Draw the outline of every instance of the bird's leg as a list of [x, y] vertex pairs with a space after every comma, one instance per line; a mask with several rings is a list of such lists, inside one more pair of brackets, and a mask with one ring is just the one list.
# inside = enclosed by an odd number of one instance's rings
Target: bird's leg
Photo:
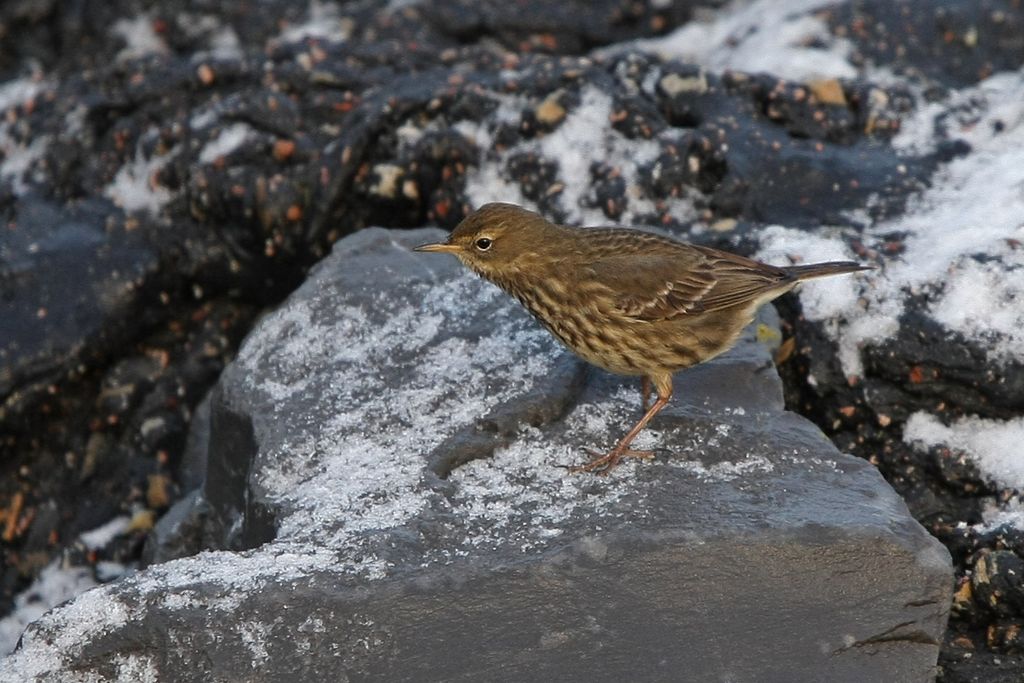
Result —
[[641, 378], [642, 410], [646, 412], [647, 411], [651, 392], [651, 387], [649, 378], [644, 374]]
[[669, 401], [672, 395], [671, 377], [667, 383], [659, 382], [658, 393], [658, 398], [638, 422], [620, 441], [612, 450], [583, 465], [569, 468], [572, 473], [595, 471], [601, 475], [605, 475], [617, 466], [620, 460], [625, 457], [634, 457], [647, 459], [653, 457], [653, 453], [649, 451], [642, 451], [629, 449], [630, 444], [655, 415], [659, 413]]

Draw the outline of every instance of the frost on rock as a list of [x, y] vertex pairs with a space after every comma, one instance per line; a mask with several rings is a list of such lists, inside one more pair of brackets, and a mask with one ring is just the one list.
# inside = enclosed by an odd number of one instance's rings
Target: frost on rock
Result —
[[[364, 543], [382, 530], [398, 528], [432, 505], [455, 511], [452, 547], [439, 551], [436, 560], [481, 543], [528, 545], [557, 534], [557, 526], [582, 505], [596, 511], [615, 495], [583, 496], [584, 479], [567, 477], [556, 465], [580, 460], [572, 442], [550, 444], [529, 427], [492, 457], [456, 469], [451, 478], [459, 492], [449, 501], [424, 484], [426, 457], [455, 433], [471, 429], [484, 415], [531, 392], [568, 361], [565, 351], [493, 286], [460, 269], [452, 278], [411, 282], [377, 291], [351, 293], [344, 284], [314, 277], [299, 298], [264, 321], [241, 349], [234, 374], [259, 406], [253, 410], [257, 442], [267, 445], [259, 454], [254, 480], [266, 503], [277, 509], [277, 538], [312, 543], [341, 551], [338, 568], [372, 576], [383, 576], [387, 567]], [[315, 417], [294, 409], [316, 404]], [[594, 418], [593, 406], [573, 413]], [[511, 514], [528, 509], [530, 515]]]

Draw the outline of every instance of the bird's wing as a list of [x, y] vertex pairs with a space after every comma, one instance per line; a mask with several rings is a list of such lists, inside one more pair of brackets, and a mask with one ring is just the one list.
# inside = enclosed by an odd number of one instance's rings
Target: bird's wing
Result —
[[754, 300], [768, 291], [787, 284], [787, 276], [783, 270], [725, 252], [697, 247], [689, 247], [676, 253], [660, 254], [627, 254], [604, 257], [590, 265], [595, 279], [605, 285], [616, 309], [622, 314], [639, 320], [656, 321], [721, 309]]

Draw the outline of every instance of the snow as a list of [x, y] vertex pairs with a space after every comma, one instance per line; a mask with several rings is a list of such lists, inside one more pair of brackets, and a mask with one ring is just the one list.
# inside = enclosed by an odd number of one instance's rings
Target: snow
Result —
[[673, 461], [672, 465], [685, 470], [702, 480], [721, 481], [728, 481], [752, 473], [769, 473], [775, 469], [774, 462], [763, 456], [755, 456], [742, 460], [717, 462], [709, 465], [699, 460], [683, 460]]
[[[534, 154], [544, 160], [555, 161], [559, 165], [558, 180], [563, 186], [558, 201], [569, 222], [584, 225], [601, 225], [609, 222], [602, 208], [586, 206], [591, 190], [591, 167], [595, 164], [605, 164], [617, 170], [626, 182], [628, 204], [619, 222], [629, 223], [639, 216], [656, 212], [654, 202], [640, 195], [638, 188], [638, 171], [645, 165], [654, 161], [660, 150], [659, 140], [630, 140], [611, 127], [612, 98], [595, 87], [587, 86], [581, 92], [581, 101], [554, 130], [536, 139], [522, 142], [498, 154], [491, 153], [493, 134], [502, 123], [519, 120], [521, 112], [538, 104], [522, 97], [503, 96], [496, 112], [484, 123], [460, 122], [454, 127], [484, 151], [476, 171], [467, 175], [466, 194], [471, 204], [478, 206], [491, 201], [511, 202], [535, 209], [535, 204], [524, 197], [518, 184], [506, 178], [503, 171], [509, 159], [520, 154]], [[671, 216], [681, 221], [691, 220], [697, 215], [690, 200], [681, 199], [668, 202]], [[666, 138], [678, 137], [678, 131], [668, 130], [661, 135]]]
[[[222, 129], [216, 137], [207, 143], [201, 151], [198, 159], [201, 164], [211, 164], [219, 158], [224, 157], [243, 145], [255, 134], [255, 130], [249, 125], [245, 123], [236, 123]], [[192, 127], [201, 128], [200, 122], [194, 121]]]
[[959, 419], [947, 426], [935, 416], [924, 412], [916, 412], [909, 418], [904, 428], [904, 441], [925, 447], [944, 446], [969, 453], [985, 478], [994, 480], [1007, 487], [1024, 489], [1024, 417], [1002, 421], [971, 416]]
[[229, 25], [223, 25], [218, 17], [205, 14], [195, 14], [187, 12], [178, 12], [174, 19], [178, 29], [184, 33], [189, 39], [197, 42], [205, 41], [208, 49], [198, 51], [191, 56], [191, 60], [195, 64], [212, 59], [221, 60], [241, 59], [244, 54], [240, 40], [233, 27]]
[[[851, 278], [839, 278], [806, 285], [801, 296], [808, 319], [824, 322], [839, 343], [844, 370], [849, 376], [863, 374], [859, 349], [868, 342], [881, 340], [897, 332], [908, 292], [929, 294], [931, 316], [950, 330], [986, 348], [991, 362], [1001, 363], [1024, 355], [1024, 308], [1019, 304], [1024, 291], [1024, 249], [1015, 246], [1014, 240], [1024, 240], [1024, 164], [1020, 164], [1020, 150], [1024, 148], [1024, 103], [1018, 95], [1024, 88], [1024, 70], [1010, 74], [1000, 74], [951, 98], [947, 112], [959, 111], [965, 98], [976, 103], [976, 116], [970, 123], [949, 132], [972, 145], [971, 153], [950, 162], [936, 173], [930, 188], [911, 201], [905, 215], [869, 226], [864, 236], [879, 243], [892, 233], [905, 233], [903, 254], [884, 263], [883, 270]], [[775, 261], [787, 253], [808, 262], [820, 258], [849, 257], [836, 230], [831, 237], [775, 227], [766, 230], [759, 257]], [[823, 240], [833, 240], [831, 249]]]
[[15, 596], [13, 611], [0, 621], [0, 655], [6, 655], [13, 650], [26, 626], [40, 617], [53, 607], [97, 585], [88, 567], [63, 567], [60, 559], [56, 559], [44, 568], [29, 588]]
[[335, 42], [342, 42], [347, 40], [353, 29], [352, 21], [340, 15], [338, 8], [335, 4], [311, 0], [307, 21], [300, 24], [287, 26], [276, 40], [280, 43], [286, 44], [297, 42], [309, 38]]
[[140, 147], [136, 153], [133, 161], [124, 164], [110, 184], [105, 189], [104, 194], [127, 212], [147, 212], [153, 215], [157, 215], [162, 207], [172, 199], [171, 191], [156, 182], [156, 175], [171, 159], [173, 152], [169, 152], [162, 155], [153, 154], [148, 159]]
[[663, 37], [637, 41], [624, 47], [616, 46], [610, 50], [637, 49], [654, 53], [666, 60], [673, 59], [699, 64], [714, 72], [733, 70], [755, 73], [766, 72], [786, 79], [803, 81], [832, 78], [854, 78], [858, 71], [848, 60], [851, 47], [848, 41], [832, 36], [824, 21], [812, 15], [813, 11], [832, 4], [831, 0], [789, 0], [783, 4], [775, 0], [736, 0], [705, 19], [692, 21]]
[[36, 96], [44, 87], [42, 82], [37, 78], [26, 77], [5, 82], [0, 84], [0, 113], [12, 107], [20, 105]]
[[113, 24], [111, 31], [116, 37], [124, 41], [127, 45], [114, 57], [117, 61], [121, 62], [153, 55], [163, 55], [169, 53], [169, 49], [164, 39], [157, 34], [152, 17], [144, 14], [130, 19], [120, 19]]
[[[301, 437], [261, 455], [258, 483], [289, 512], [279, 522], [279, 538], [314, 541], [335, 548], [355, 548], [367, 531], [400, 527], [431, 503], [435, 494], [421, 486], [423, 457], [456, 431], [468, 427], [494, 407], [520, 395], [553, 372], [563, 353], [540, 327], [526, 323], [521, 313], [509, 305], [488, 321], [488, 331], [478, 339], [453, 333], [470, 310], [484, 309], [502, 293], [468, 272], [446, 282], [413, 284], [402, 293], [410, 303], [396, 308], [393, 292], [383, 293], [392, 312], [381, 322], [367, 309], [337, 301], [329, 289], [303, 304], [289, 307], [267, 318], [238, 355], [243, 375], [264, 377], [253, 389], [266, 395], [274, 406], [316, 395], [330, 417], [323, 424], [300, 427]], [[537, 528], [564, 520], [580, 500], [579, 481], [564, 485], [564, 471], [551, 465], [580, 459], [567, 445], [553, 451], [534, 435], [487, 460], [459, 468], [454, 475], [464, 495], [455, 504], [468, 521], [488, 511], [495, 520], [506, 510], [547, 501], [534, 511], [534, 524], [521, 526], [524, 543]], [[381, 394], [376, 371], [396, 364], [404, 371], [402, 383]], [[387, 569], [370, 553], [360, 550], [361, 561], [350, 566], [354, 572], [380, 577]], [[541, 485], [530, 491], [520, 484], [524, 471], [541, 472]], [[412, 362], [400, 360], [445, 334], [428, 356], [412, 355]], [[335, 310], [341, 322], [321, 323], [319, 310]], [[494, 370], [507, 379], [500, 387], [489, 386], [487, 375]], [[333, 368], [311, 376], [303, 367]], [[280, 424], [270, 419], [257, 423], [257, 429]]]
[[974, 525], [975, 530], [983, 532], [1005, 526], [1024, 530], [1024, 507], [1019, 494], [1016, 498], [1001, 506], [991, 505], [982, 511], [983, 522], [978, 524]]
[[[97, 581], [109, 581], [124, 575], [128, 569], [122, 564], [104, 561], [98, 562], [94, 570], [87, 566], [70, 565], [56, 559], [43, 569], [31, 586], [17, 595], [13, 611], [0, 622], [0, 655], [8, 654], [13, 649], [26, 625], [36, 620], [50, 609], [97, 585]], [[78, 535], [78, 543], [89, 550], [96, 551], [105, 547], [119, 535], [126, 532], [131, 524], [128, 516], [118, 516], [104, 524]]]
[[3, 160], [0, 164], [0, 181], [11, 179], [15, 194], [21, 195], [27, 188], [27, 184], [24, 180], [25, 174], [35, 162], [42, 158], [50, 143], [50, 136], [40, 136], [27, 145], [19, 144], [10, 139], [0, 124], [0, 151], [3, 155]]
[[126, 516], [119, 516], [92, 530], [81, 534], [79, 539], [89, 550], [96, 550], [104, 547], [117, 536], [127, 531], [130, 524], [130, 518]]
[[[68, 610], [75, 614], [76, 618], [62, 621], [62, 627], [50, 634], [44, 647], [23, 647], [18, 654], [0, 661], [0, 680], [56, 680], [49, 676], [63, 664], [63, 657], [74, 657], [91, 639], [129, 623], [131, 616], [131, 608], [111, 595], [107, 587], [86, 591], [75, 597]], [[26, 642], [31, 642], [33, 636], [27, 634], [23, 637]], [[80, 590], [82, 586], [75, 586], [72, 590]], [[120, 680], [137, 680], [129, 677]]]
[[[863, 374], [861, 347], [896, 335], [909, 293], [927, 297], [927, 313], [946, 328], [985, 349], [990, 363], [997, 365], [1022, 358], [1024, 350], [1024, 243], [1024, 164], [1020, 163], [1024, 140], [1024, 69], [996, 74], [975, 86], [952, 92], [944, 101], [921, 105], [894, 143], [907, 153], [924, 153], [934, 149], [937, 140], [963, 140], [971, 146], [971, 152], [946, 164], [934, 175], [930, 188], [911, 200], [904, 215], [868, 226], [863, 235], [868, 246], [876, 246], [894, 232], [905, 234], [903, 253], [883, 262], [881, 270], [850, 277], [836, 278], [805, 284], [799, 294], [806, 318], [820, 322], [837, 343], [844, 372], [851, 377]], [[933, 416], [920, 412], [907, 424], [907, 439], [926, 445], [948, 445], [965, 450], [985, 474], [1006, 487], [1024, 487], [1024, 454], [1010, 448], [1024, 436], [1020, 420], [1004, 422], [967, 418], [947, 428]], [[826, 228], [813, 234], [773, 225], [764, 231], [759, 257], [779, 264], [794, 256], [805, 262], [834, 258], [852, 258], [841, 239], [842, 227]], [[851, 215], [851, 222], [863, 222], [863, 216]]]
[[0, 182], [10, 180], [16, 196], [24, 193], [28, 186], [24, 179], [26, 173], [36, 161], [42, 158], [52, 138], [47, 135], [42, 135], [26, 143], [15, 140], [10, 134], [9, 130], [11, 125], [2, 114], [10, 108], [19, 106], [33, 99], [44, 89], [45, 85], [40, 77], [28, 77], [0, 83]]

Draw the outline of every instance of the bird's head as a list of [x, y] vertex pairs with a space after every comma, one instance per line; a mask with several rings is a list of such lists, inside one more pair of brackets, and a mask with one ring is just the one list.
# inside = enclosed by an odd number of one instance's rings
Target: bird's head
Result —
[[488, 203], [461, 220], [445, 243], [427, 244], [416, 247], [415, 251], [452, 253], [464, 264], [484, 277], [493, 279], [513, 276], [517, 272], [530, 267], [531, 263], [541, 258], [542, 247], [551, 239], [556, 228], [540, 215], [512, 204], [502, 203]]

